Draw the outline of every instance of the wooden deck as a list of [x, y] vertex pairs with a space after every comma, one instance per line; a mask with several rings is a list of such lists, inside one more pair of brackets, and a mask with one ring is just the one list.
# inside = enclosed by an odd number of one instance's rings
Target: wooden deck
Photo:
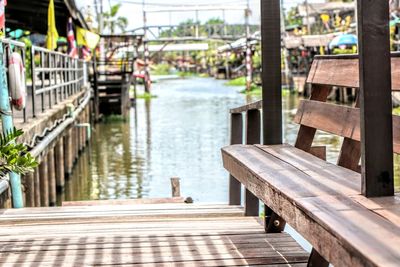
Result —
[[0, 240], [0, 266], [93, 266], [102, 265], [139, 266], [294, 266], [305, 266], [309, 255], [286, 233], [266, 234], [258, 218], [243, 216], [243, 208], [236, 206], [221, 205], [175, 204], [112, 205], [90, 206], [71, 206], [52, 208], [31, 208], [2, 210], [0, 218], [1, 231]]

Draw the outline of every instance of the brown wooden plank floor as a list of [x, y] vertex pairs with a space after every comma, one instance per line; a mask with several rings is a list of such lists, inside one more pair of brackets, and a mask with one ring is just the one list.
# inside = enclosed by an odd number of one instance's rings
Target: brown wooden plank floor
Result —
[[137, 205], [72, 206], [53, 208], [28, 208], [16, 210], [2, 210], [0, 217], [0, 266], [101, 266], [105, 265], [134, 266], [294, 266], [305, 266], [309, 255], [287, 233], [273, 234], [265, 234], [258, 218], [244, 217], [242, 208], [237, 206], [194, 204], [145, 204]]

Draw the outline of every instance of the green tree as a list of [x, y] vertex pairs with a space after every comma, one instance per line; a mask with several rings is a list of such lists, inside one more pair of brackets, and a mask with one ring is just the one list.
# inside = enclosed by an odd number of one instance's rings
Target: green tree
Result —
[[109, 12], [107, 12], [103, 13], [104, 23], [104, 25], [105, 29], [109, 29], [110, 33], [114, 34], [116, 30], [116, 28], [119, 28], [121, 32], [125, 31], [126, 28], [128, 24], [128, 20], [126, 17], [118, 16], [117, 17], [121, 4], [117, 4], [112, 6], [111, 7]]

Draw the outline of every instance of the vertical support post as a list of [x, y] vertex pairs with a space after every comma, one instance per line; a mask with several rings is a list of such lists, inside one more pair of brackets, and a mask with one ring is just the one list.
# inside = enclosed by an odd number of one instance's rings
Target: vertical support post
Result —
[[[230, 144], [242, 144], [243, 142], [243, 118], [241, 113], [232, 113], [231, 116], [231, 125], [230, 140]], [[240, 205], [241, 203], [241, 184], [236, 178], [231, 175], [229, 177], [229, 205]]]
[[31, 88], [32, 100], [32, 117], [35, 118], [36, 116], [36, 105], [35, 101], [36, 95], [36, 75], [35, 62], [34, 57], [35, 59], [35, 51], [33, 47], [31, 47], [30, 50], [31, 56], [30, 60], [31, 66], [31, 76], [32, 84]]
[[45, 156], [39, 166], [40, 189], [40, 203], [42, 207], [48, 207], [49, 205], [49, 194], [48, 175], [48, 167], [47, 156]]
[[54, 152], [54, 148], [50, 148], [47, 156], [48, 170], [48, 177], [49, 183], [48, 181], [49, 189], [49, 206], [55, 206], [56, 204], [56, 184], [55, 169]]
[[[6, 72], [3, 54], [3, 46], [4, 45], [0, 44], [0, 106], [3, 134], [8, 135], [13, 129], [13, 123], [12, 112], [11, 110], [9, 96], [7, 82]], [[9, 173], [12, 196], [12, 202], [14, 208], [21, 208], [24, 206], [23, 201], [21, 180], [20, 175], [13, 172]]]
[[280, 0], [261, 0], [261, 32], [262, 40], [261, 44], [262, 54], [262, 84], [263, 88], [262, 92], [263, 110], [263, 138], [264, 144], [282, 144], [282, 100], [281, 77], [281, 44], [280, 21]]
[[[282, 143], [282, 103], [281, 68], [281, 30], [280, 25], [281, 21], [280, 16], [280, 0], [261, 0], [261, 35], [262, 39], [261, 43], [262, 59], [262, 91], [263, 143], [272, 145]], [[285, 222], [281, 218], [265, 205], [265, 226], [266, 232], [272, 232], [280, 230], [271, 226], [275, 225], [270, 223], [269, 219], [279, 220], [280, 224], [280, 228], [285, 226]]]
[[394, 195], [393, 154], [393, 144], [391, 80], [390, 46], [389, 33], [389, 1], [375, 1], [357, 0], [358, 24], [360, 92], [361, 124], [361, 142], [362, 182], [362, 194], [368, 197], [389, 196]]
[[56, 188], [57, 192], [63, 192], [65, 183], [64, 174], [65, 176], [64, 161], [64, 145], [63, 138], [61, 138], [58, 142], [55, 147], [55, 159], [57, 164], [56, 173]]
[[34, 189], [35, 191], [34, 184], [34, 175], [32, 171], [24, 176], [25, 192], [25, 206], [30, 207], [34, 207], [35, 205], [35, 200]]
[[41, 205], [41, 199], [40, 194], [41, 196], [40, 187], [40, 175], [39, 168], [36, 168], [34, 172], [34, 191], [35, 203], [35, 207], [40, 207]]
[[[259, 109], [255, 110], [248, 110], [246, 113], [246, 144], [257, 144], [261, 143], [261, 115]], [[245, 191], [245, 216], [259, 216], [259, 199], [252, 193], [247, 189]]]
[[179, 197], [181, 196], [180, 189], [180, 178], [178, 177], [172, 177], [171, 180], [171, 185], [172, 197]]
[[245, 14], [246, 34], [246, 55], [245, 59], [246, 69], [246, 89], [249, 90], [251, 89], [252, 77], [252, 55], [250, 41], [250, 34], [249, 19], [250, 13], [249, 0], [247, 0], [247, 5], [245, 10]]
[[65, 176], [68, 178], [72, 171], [73, 159], [73, 155], [72, 157], [73, 151], [72, 132], [72, 131], [73, 130], [69, 129], [66, 134], [64, 138], [64, 151], [65, 155], [64, 156], [64, 160]]

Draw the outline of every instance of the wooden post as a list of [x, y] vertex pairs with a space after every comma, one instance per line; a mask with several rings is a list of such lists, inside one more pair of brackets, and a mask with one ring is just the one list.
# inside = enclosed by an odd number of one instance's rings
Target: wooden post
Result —
[[47, 156], [45, 156], [39, 166], [40, 187], [40, 203], [42, 207], [48, 207], [49, 205], [49, 192], [48, 177], [48, 173]]
[[[262, 87], [263, 136], [263, 144], [282, 144], [282, 97], [281, 74], [281, 29], [280, 24], [281, 20], [280, 15], [280, 0], [261, 0], [261, 34], [262, 38], [261, 42], [262, 64]], [[280, 225], [284, 228], [285, 223], [278, 215], [270, 214], [280, 221]], [[275, 229], [270, 229], [268, 221], [265, 221], [266, 232], [275, 231]], [[269, 211], [267, 206], [265, 206], [265, 215]]]
[[[261, 115], [259, 109], [255, 110], [248, 110], [246, 113], [246, 144], [261, 144]], [[259, 216], [259, 200], [253, 193], [246, 189], [245, 192], [245, 216]]]
[[180, 178], [176, 177], [172, 177], [171, 179], [171, 183], [172, 197], [179, 197], [181, 196], [180, 189]]
[[[230, 140], [230, 144], [242, 144], [243, 142], [243, 117], [241, 113], [234, 113], [232, 114], [231, 115], [231, 123]], [[231, 175], [229, 177], [229, 205], [241, 205], [241, 184], [236, 178]]]
[[35, 196], [34, 173], [32, 172], [30, 173], [29, 173], [24, 176], [25, 192], [25, 206], [28, 207], [35, 207]]
[[34, 174], [34, 187], [35, 203], [35, 207], [39, 207], [41, 206], [41, 202], [40, 183], [40, 174], [39, 167], [35, 169]]
[[64, 165], [65, 167], [64, 158], [64, 145], [63, 138], [60, 138], [55, 147], [55, 158], [57, 166], [56, 171], [56, 188], [58, 192], [62, 192], [64, 189], [65, 181], [64, 177], [65, 173]]
[[375, 1], [357, 0], [358, 21], [359, 65], [361, 129], [362, 194], [368, 197], [389, 196], [394, 195], [393, 154], [392, 110], [391, 81], [391, 71], [389, 29], [389, 1]]
[[48, 155], [47, 154], [48, 172], [48, 177], [49, 183], [48, 181], [49, 189], [49, 206], [55, 206], [56, 204], [56, 174], [55, 170], [54, 153], [54, 148], [49, 148]]
[[73, 155], [72, 157], [73, 151], [72, 132], [72, 131], [73, 130], [69, 129], [66, 134], [64, 138], [64, 162], [65, 176], [68, 178], [72, 171], [73, 159]]

